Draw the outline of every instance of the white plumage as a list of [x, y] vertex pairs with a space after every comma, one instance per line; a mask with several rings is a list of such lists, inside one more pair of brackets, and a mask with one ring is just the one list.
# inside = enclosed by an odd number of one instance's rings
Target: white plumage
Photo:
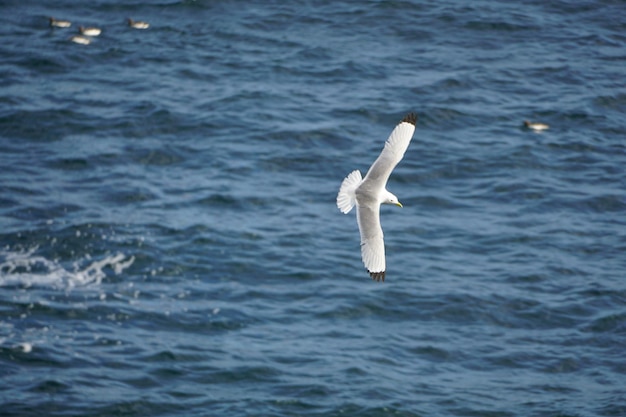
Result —
[[75, 43], [85, 45], [89, 45], [91, 41], [90, 40], [90, 39], [84, 36], [80, 35], [75, 35], [71, 37], [70, 40], [71, 41]]
[[88, 27], [86, 28], [80, 25], [79, 30], [82, 35], [93, 37], [99, 36], [101, 34], [101, 30], [100, 28], [92, 27]]
[[526, 127], [536, 132], [538, 132], [549, 129], [549, 125], [545, 124], [546, 123], [535, 122], [531, 122], [525, 119], [524, 123], [525, 127]]
[[356, 189], [362, 182], [362, 177], [360, 171], [356, 170], [348, 175], [343, 181], [340, 188], [340, 191], [337, 197], [337, 205], [341, 212], [345, 214], [349, 213], [352, 209], [356, 203], [356, 197], [355, 193]]
[[150, 25], [149, 24], [149, 23], [141, 21], [134, 21], [133, 19], [129, 18], [127, 20], [128, 25], [133, 28], [136, 29], [148, 29]]
[[342, 213], [348, 213], [356, 204], [357, 210], [357, 218], [361, 239], [361, 253], [364, 264], [373, 279], [379, 281], [384, 281], [386, 268], [385, 257], [384, 238], [379, 215], [380, 204], [394, 204], [402, 207], [396, 196], [386, 190], [386, 183], [392, 171], [403, 157], [408, 147], [414, 133], [417, 116], [412, 113], [406, 116], [394, 129], [387, 140], [381, 153], [362, 180], [359, 170], [352, 171], [342, 182], [337, 198], [337, 206]]
[[71, 26], [71, 22], [66, 20], [61, 20], [53, 18], [54, 17], [49, 17], [49, 23], [51, 27], [63, 28], [67, 28]]

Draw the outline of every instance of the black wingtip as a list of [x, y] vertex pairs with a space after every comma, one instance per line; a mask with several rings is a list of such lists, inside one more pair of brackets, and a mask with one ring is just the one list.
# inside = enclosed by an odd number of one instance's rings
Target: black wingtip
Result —
[[385, 271], [377, 272], [372, 272], [368, 271], [373, 280], [380, 282], [380, 281], [384, 282], [385, 278]]
[[415, 126], [418, 118], [416, 114], [412, 112], [411, 112], [404, 117], [401, 122], [404, 122], [409, 123]]

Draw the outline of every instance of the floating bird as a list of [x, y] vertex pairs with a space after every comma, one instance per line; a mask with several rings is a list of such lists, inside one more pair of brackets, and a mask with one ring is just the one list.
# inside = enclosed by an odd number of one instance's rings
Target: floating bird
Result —
[[101, 30], [100, 28], [92, 27], [88, 27], [86, 28], [80, 25], [79, 30], [82, 35], [93, 37], [99, 36], [101, 34]]
[[23, 352], [25, 353], [29, 353], [33, 350], [33, 346], [31, 343], [23, 342], [24, 343], [20, 343], [17, 347], [19, 349]]
[[396, 126], [385, 143], [383, 150], [379, 156], [369, 169], [363, 180], [360, 171], [356, 170], [350, 173], [342, 182], [337, 198], [337, 207], [345, 214], [349, 213], [356, 204], [357, 220], [360, 232], [362, 260], [372, 279], [379, 281], [384, 281], [386, 268], [384, 243], [379, 210], [381, 204], [392, 204], [402, 207], [397, 197], [386, 189], [386, 184], [392, 171], [403, 157], [408, 147], [414, 133], [417, 116], [411, 112]]
[[58, 20], [52, 17], [49, 17], [49, 23], [51, 27], [66, 28], [70, 27], [71, 26], [71, 22], [66, 20]]
[[146, 29], [150, 27], [149, 23], [141, 21], [134, 21], [133, 19], [129, 18], [127, 20], [129, 26], [135, 29]]
[[549, 125], [543, 123], [535, 122], [531, 122], [525, 119], [524, 123], [525, 127], [526, 127], [533, 130], [537, 132], [549, 129]]
[[89, 45], [91, 41], [90, 39], [84, 36], [80, 35], [75, 35], [71, 37], [70, 40], [71, 41], [75, 43], [85, 45]]

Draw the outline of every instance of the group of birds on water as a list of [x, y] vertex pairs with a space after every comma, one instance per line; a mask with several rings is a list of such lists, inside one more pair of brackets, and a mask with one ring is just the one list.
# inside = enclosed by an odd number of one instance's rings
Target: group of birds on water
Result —
[[[390, 204], [402, 207], [397, 197], [386, 189], [387, 182], [393, 170], [403, 157], [409, 145], [414, 133], [417, 120], [417, 114], [409, 113], [397, 124], [386, 141], [382, 151], [363, 178], [359, 170], [352, 171], [342, 182], [336, 200], [337, 207], [342, 213], [347, 214], [355, 207], [357, 220], [361, 241], [361, 254], [363, 262], [371, 278], [376, 281], [385, 281], [386, 267], [384, 237], [380, 219], [380, 204]], [[524, 127], [535, 132], [539, 132], [549, 129], [548, 124], [524, 120]]]
[[[79, 34], [71, 37], [70, 41], [78, 44], [89, 45], [93, 37], [97, 37], [102, 33], [102, 29], [95, 27], [85, 27], [81, 25], [79, 28]], [[73, 24], [67, 20], [56, 19], [53, 17], [49, 17], [49, 25], [53, 28], [68, 28]], [[136, 21], [130, 18], [129, 17], [126, 21], [130, 28], [143, 30], [149, 28], [149, 23], [142, 21]]]

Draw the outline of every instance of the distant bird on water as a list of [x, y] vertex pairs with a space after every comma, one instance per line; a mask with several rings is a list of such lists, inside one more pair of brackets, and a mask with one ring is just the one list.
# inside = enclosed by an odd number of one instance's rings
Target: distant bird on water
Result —
[[71, 37], [70, 40], [71, 41], [75, 43], [85, 45], [89, 45], [91, 42], [91, 40], [87, 37], [80, 35], [75, 35]]
[[52, 17], [49, 17], [49, 23], [51, 27], [66, 28], [70, 27], [71, 26], [71, 22], [66, 20], [58, 20]]
[[369, 169], [363, 180], [360, 171], [356, 170], [352, 172], [343, 180], [336, 200], [337, 206], [342, 213], [347, 214], [356, 204], [357, 212], [357, 221], [360, 231], [362, 260], [372, 279], [384, 282], [386, 269], [384, 240], [380, 219], [380, 204], [392, 204], [402, 207], [397, 197], [385, 188], [390, 174], [403, 157], [414, 134], [417, 116], [411, 112], [396, 126], [385, 143], [383, 150]]
[[131, 28], [138, 29], [146, 29], [150, 27], [149, 23], [142, 21], [134, 21], [133, 19], [129, 18], [127, 20], [128, 24]]
[[524, 126], [537, 132], [549, 129], [549, 125], [543, 123], [535, 122], [531, 122], [527, 120], [524, 121]]
[[92, 27], [88, 27], [86, 28], [80, 25], [79, 30], [82, 35], [93, 37], [99, 36], [101, 34], [101, 30], [100, 28]]

